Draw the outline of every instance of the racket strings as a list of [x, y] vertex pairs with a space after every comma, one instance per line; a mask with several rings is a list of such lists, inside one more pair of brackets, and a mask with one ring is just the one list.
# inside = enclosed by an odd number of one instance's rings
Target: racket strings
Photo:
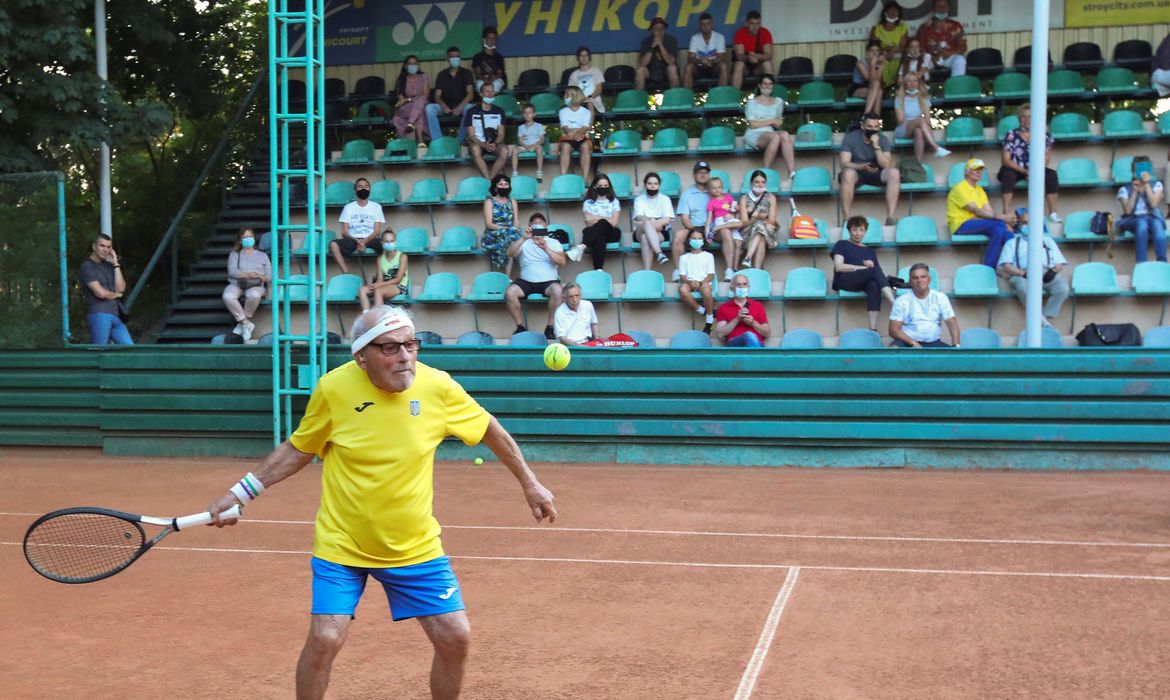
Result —
[[122, 568], [132, 561], [144, 543], [145, 535], [137, 524], [107, 515], [88, 513], [72, 513], [51, 518], [39, 524], [26, 538], [25, 551], [30, 563], [39, 571], [51, 578], [68, 581], [82, 581], [99, 577]]

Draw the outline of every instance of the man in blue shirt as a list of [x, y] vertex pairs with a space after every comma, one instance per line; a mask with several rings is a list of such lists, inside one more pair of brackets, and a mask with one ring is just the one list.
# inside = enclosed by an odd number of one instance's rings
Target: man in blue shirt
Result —
[[710, 165], [705, 161], [698, 161], [693, 168], [694, 184], [683, 191], [680, 195], [676, 211], [682, 224], [674, 233], [672, 239], [672, 256], [675, 262], [675, 267], [671, 280], [677, 282], [679, 278], [678, 261], [685, 252], [685, 243], [692, 228], [705, 229], [707, 220], [707, 208], [710, 198], [708, 191], [708, 183], [710, 176]]

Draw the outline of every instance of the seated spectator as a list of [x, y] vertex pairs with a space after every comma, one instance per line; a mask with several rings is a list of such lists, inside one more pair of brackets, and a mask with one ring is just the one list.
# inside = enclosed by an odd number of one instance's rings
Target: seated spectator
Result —
[[762, 303], [749, 297], [751, 283], [744, 274], [736, 274], [732, 281], [732, 297], [718, 308], [713, 336], [723, 338], [727, 347], [762, 347], [770, 334], [770, 327], [764, 307]]
[[558, 341], [567, 346], [578, 346], [600, 337], [598, 319], [592, 302], [582, 299], [582, 289], [577, 283], [569, 283], [563, 287], [564, 302], [556, 310], [554, 317], [554, 334]]
[[518, 204], [511, 196], [511, 179], [502, 174], [498, 174], [490, 181], [489, 198], [484, 201], [483, 210], [485, 227], [480, 245], [488, 256], [492, 269], [510, 274], [513, 256], [508, 252], [511, 245], [521, 238], [521, 232], [517, 225]]
[[621, 214], [621, 205], [614, 192], [609, 178], [604, 173], [598, 173], [586, 193], [586, 198], [582, 207], [585, 226], [582, 230], [582, 243], [589, 249], [592, 259], [593, 269], [599, 270], [604, 268], [607, 243], [620, 243], [621, 233], [619, 226]]
[[538, 182], [543, 182], [543, 168], [546, 133], [545, 125], [535, 121], [535, 108], [530, 104], [526, 104], [523, 108], [523, 122], [517, 127], [517, 144], [512, 149], [512, 177], [518, 176], [519, 157], [521, 153], [534, 152], [537, 164], [536, 177]]
[[715, 80], [719, 86], [728, 85], [728, 68], [725, 39], [722, 34], [713, 30], [713, 19], [710, 13], [705, 12], [700, 15], [698, 32], [691, 36], [688, 51], [688, 58], [684, 73], [684, 87], [693, 88], [695, 78]]
[[997, 266], [1003, 246], [1012, 236], [1011, 227], [1016, 224], [1015, 214], [997, 213], [990, 205], [986, 192], [979, 184], [985, 169], [984, 161], [973, 157], [965, 163], [964, 179], [951, 188], [947, 198], [947, 217], [948, 227], [952, 235], [979, 235], [987, 237], [988, 241], [984, 264], [993, 268]]
[[964, 28], [960, 22], [950, 18], [950, 0], [935, 0], [933, 4], [933, 16], [920, 26], [917, 33], [917, 38], [921, 42], [923, 50], [930, 56], [934, 64], [949, 68], [953, 76], [965, 75], [967, 44]]
[[378, 225], [386, 222], [381, 204], [370, 200], [370, 182], [365, 178], [358, 178], [354, 185], [356, 199], [346, 204], [337, 221], [342, 224], [340, 236], [329, 243], [329, 251], [343, 274], [349, 272], [344, 256], [363, 253], [368, 248], [377, 253], [381, 254], [381, 245], [377, 238]]
[[1159, 208], [1164, 198], [1164, 184], [1154, 178], [1152, 164], [1147, 156], [1138, 156], [1133, 159], [1132, 170], [1133, 178], [1130, 183], [1121, 187], [1116, 197], [1121, 203], [1122, 215], [1118, 223], [1118, 230], [1131, 232], [1135, 234], [1136, 262], [1146, 262], [1149, 243], [1152, 239], [1156, 260], [1166, 262], [1167, 258], [1166, 225]]
[[[714, 319], [715, 304], [713, 287], [715, 278], [715, 265], [713, 255], [703, 249], [705, 238], [704, 232], [697, 228], [691, 230], [688, 235], [689, 252], [680, 257], [679, 297], [682, 302], [704, 317], [705, 323], [703, 333], [710, 333]], [[693, 293], [699, 293], [703, 301], [702, 307], [694, 298]]]
[[[1060, 274], [1067, 262], [1056, 243], [1050, 236], [1044, 234], [1043, 241], [1044, 260], [1043, 293], [1049, 297], [1042, 308], [1044, 326], [1051, 326], [1058, 316], [1061, 308], [1070, 293], [1069, 283]], [[1004, 245], [999, 258], [998, 269], [1000, 275], [1007, 278], [1011, 287], [1021, 304], [1026, 307], [1027, 299], [1028, 249], [1028, 225], [1021, 224], [1019, 233], [1013, 237]], [[1026, 220], [1026, 210], [1023, 215], [1022, 220]]]
[[127, 287], [121, 269], [120, 260], [112, 245], [112, 240], [108, 235], [99, 234], [91, 246], [91, 254], [80, 264], [78, 276], [88, 306], [86, 318], [92, 344], [105, 345], [111, 342], [118, 345], [131, 345], [135, 343], [124, 323], [125, 307], [121, 301]]
[[[1017, 182], [1028, 178], [1031, 133], [1030, 128], [1031, 107], [1029, 103], [1023, 103], [1015, 110], [1021, 126], [1008, 132], [1003, 140], [1002, 165], [997, 177], [1001, 185], [1002, 208], [1005, 214], [1010, 211]], [[1045, 197], [1050, 212], [1049, 220], [1054, 223], [1061, 223], [1062, 219], [1057, 212], [1059, 185], [1056, 171], [1047, 166], [1051, 159], [1051, 151], [1054, 141], [1053, 137], [1045, 132]]]
[[396, 249], [396, 234], [392, 228], [387, 227], [381, 235], [382, 253], [377, 259], [377, 270], [372, 277], [369, 284], [362, 285], [358, 293], [358, 299], [363, 311], [371, 309], [371, 296], [374, 306], [379, 306], [400, 295], [408, 296], [410, 291], [408, 268], [408, 256]]
[[738, 258], [739, 248], [742, 238], [740, 231], [742, 224], [736, 212], [736, 200], [729, 194], [724, 192], [724, 184], [721, 177], [710, 177], [709, 182], [709, 196], [707, 212], [707, 241], [711, 243], [719, 241], [725, 264], [725, 281], [731, 281]]
[[585, 46], [580, 46], [577, 51], [578, 68], [571, 73], [568, 79], [568, 85], [577, 87], [582, 91], [585, 104], [592, 113], [597, 114], [606, 112], [602, 97], [604, 78], [602, 70], [591, 65], [591, 50]]
[[[465, 112], [461, 129], [469, 136], [469, 152], [477, 169], [486, 180], [501, 172], [511, 156], [511, 148], [504, 143], [506, 130], [504, 110], [494, 105], [495, 89], [491, 83], [485, 83], [481, 89], [481, 104], [473, 107]], [[485, 160], [487, 154], [495, 157], [490, 172]]]
[[895, 299], [895, 294], [888, 278], [881, 268], [874, 251], [863, 242], [868, 226], [868, 220], [862, 216], [853, 216], [846, 223], [848, 239], [843, 238], [836, 243], [831, 252], [834, 268], [832, 288], [839, 291], [864, 292], [867, 298], [867, 311], [869, 319], [869, 330], [877, 330], [877, 318], [883, 297], [892, 305]]
[[395, 86], [396, 100], [393, 124], [398, 137], [420, 140], [420, 136], [427, 137], [429, 133], [426, 116], [427, 101], [430, 87], [428, 76], [420, 70], [419, 59], [414, 55], [409, 55], [404, 62]]
[[472, 58], [472, 68], [475, 80], [474, 86], [476, 91], [480, 92], [483, 84], [489, 83], [494, 87], [496, 94], [502, 93], [507, 85], [507, 80], [504, 57], [497, 52], [497, 45], [498, 33], [495, 26], [486, 26], [482, 33], [482, 50]]
[[738, 29], [733, 36], [734, 67], [732, 73], [732, 85], [741, 90], [746, 75], [754, 76], [773, 75], [772, 50], [773, 38], [769, 31], [761, 26], [761, 13], [757, 10], [751, 10], [746, 15], [745, 26]]
[[1152, 63], [1152, 70], [1150, 78], [1151, 84], [1157, 91], [1159, 98], [1164, 98], [1170, 96], [1170, 34], [1168, 34], [1159, 45], [1155, 52]]
[[745, 107], [745, 115], [748, 127], [743, 136], [745, 146], [763, 151], [763, 168], [770, 168], [778, 153], [782, 154], [790, 180], [795, 172], [794, 151], [794, 143], [790, 134], [783, 129], [783, 113], [786, 105], [785, 101], [773, 95], [774, 82], [771, 76], [764, 75], [760, 80], [757, 95], [749, 99]]
[[657, 172], [650, 172], [643, 179], [643, 192], [635, 198], [632, 205], [635, 236], [640, 240], [643, 269], [652, 269], [652, 260], [656, 258], [658, 264], [665, 264], [669, 259], [662, 251], [661, 244], [671, 237], [671, 221], [674, 215], [674, 209], [668, 196], [660, 193], [661, 180]]
[[847, 96], [866, 100], [863, 109], [864, 113], [880, 113], [884, 89], [882, 83], [882, 75], [886, 64], [886, 60], [882, 52], [880, 42], [871, 39], [867, 44], [864, 56], [858, 60], [855, 66], [851, 84], [847, 87]]
[[925, 89], [930, 77], [930, 72], [934, 65], [931, 55], [923, 50], [921, 41], [916, 37], [908, 39], [906, 53], [900, 65], [899, 74], [900, 80], [910, 73], [918, 76], [921, 85]]
[[905, 50], [908, 39], [908, 26], [902, 22], [902, 8], [897, 2], [890, 0], [883, 4], [881, 19], [871, 30], [869, 39], [879, 41], [885, 61], [882, 71], [882, 83], [884, 87], [890, 87], [896, 84], [902, 56]]
[[920, 161], [924, 158], [926, 147], [930, 146], [936, 158], [942, 158], [952, 154], [949, 150], [939, 146], [933, 137], [930, 115], [931, 105], [928, 91], [920, 86], [919, 77], [914, 73], [909, 73], [901, 78], [894, 102], [896, 116], [898, 124], [894, 133], [896, 138], [913, 139], [915, 158]]
[[571, 85], [565, 92], [565, 107], [559, 111], [559, 119], [561, 134], [559, 145], [561, 174], [567, 174], [570, 168], [572, 151], [579, 151], [583, 177], [588, 177], [591, 169], [592, 144], [589, 133], [592, 126], [593, 114], [589, 109], [583, 106], [584, 94], [580, 88]]
[[[909, 270], [909, 283], [911, 292], [896, 298], [892, 306], [888, 331], [893, 347], [960, 347], [960, 329], [950, 302], [946, 294], [930, 288], [931, 278], [929, 267], [924, 263], [915, 263]], [[949, 345], [941, 340], [942, 324], [946, 325], [951, 341]]]
[[521, 236], [508, 247], [507, 254], [519, 261], [519, 276], [507, 288], [505, 294], [506, 306], [516, 325], [515, 333], [526, 331], [521, 310], [521, 301], [532, 294], [546, 295], [549, 301], [545, 338], [554, 339], [553, 314], [562, 301], [562, 287], [559, 281], [559, 267], [565, 264], [566, 256], [559, 242], [554, 239], [550, 242], [546, 219], [542, 213], [535, 213], [530, 218], [529, 225]]
[[[474, 78], [471, 72], [461, 66], [461, 52], [457, 46], [451, 46], [446, 51], [448, 68], [437, 75], [435, 82], [434, 102], [426, 105], [425, 111], [429, 136], [433, 139], [442, 135], [438, 118], [442, 115], [456, 115], [461, 123], [465, 111], [471, 109], [474, 94]], [[465, 136], [461, 128], [458, 134], [460, 142], [465, 141]]]
[[[233, 250], [229, 255], [227, 267], [229, 282], [222, 295], [223, 302], [237, 323], [231, 332], [242, 337], [245, 342], [250, 340], [255, 327], [252, 319], [261, 302], [267, 293], [267, 286], [271, 280], [272, 270], [268, 255], [255, 247], [257, 242], [254, 232], [251, 228], [243, 228], [239, 233]], [[240, 296], [244, 296], [244, 304], [240, 303]]]
[[676, 39], [666, 33], [667, 23], [662, 17], [656, 17], [651, 20], [648, 36], [643, 39], [639, 50], [638, 61], [635, 71], [635, 88], [644, 90], [648, 84], [659, 89], [664, 86], [675, 87], [679, 86], [679, 74], [677, 64], [678, 43]]
[[671, 245], [675, 268], [672, 274], [672, 281], [679, 281], [679, 261], [684, 252], [684, 245], [691, 229], [698, 228], [705, 231], [707, 222], [707, 206], [710, 200], [708, 189], [710, 174], [710, 165], [705, 161], [698, 161], [693, 169], [694, 184], [681, 192], [676, 211], [681, 224], [680, 229], [673, 233]]
[[778, 247], [780, 240], [780, 232], [777, 223], [778, 204], [776, 196], [766, 190], [767, 179], [764, 172], [757, 170], [752, 173], [750, 180], [750, 189], [741, 195], [739, 207], [745, 225], [741, 230], [744, 252], [742, 266], [746, 268], [754, 267], [762, 268], [766, 251]]
[[886, 225], [896, 225], [895, 213], [900, 192], [900, 172], [894, 165], [890, 153], [890, 142], [881, 131], [882, 123], [879, 115], [871, 112], [863, 116], [860, 129], [849, 132], [844, 138], [840, 146], [839, 159], [841, 171], [838, 175], [840, 186], [839, 194], [844, 216], [849, 218], [856, 187], [866, 185], [885, 188], [887, 211]]

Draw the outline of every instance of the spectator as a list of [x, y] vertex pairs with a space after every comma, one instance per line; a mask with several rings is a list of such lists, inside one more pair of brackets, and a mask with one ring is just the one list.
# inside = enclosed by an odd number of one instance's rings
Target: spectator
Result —
[[763, 168], [770, 168], [778, 153], [782, 154], [790, 180], [795, 172], [793, 139], [789, 133], [783, 130], [783, 116], [785, 101], [773, 95], [774, 83], [772, 76], [766, 75], [760, 79], [757, 95], [749, 100], [744, 110], [748, 128], [743, 137], [745, 145], [763, 152]]
[[1159, 45], [1153, 57], [1151, 77], [1151, 86], [1157, 90], [1159, 98], [1164, 98], [1170, 96], [1170, 34], [1168, 34]]
[[764, 172], [757, 170], [751, 174], [749, 190], [741, 195], [739, 208], [744, 220], [744, 225], [741, 230], [744, 248], [743, 267], [751, 267], [762, 268], [767, 249], [774, 249], [780, 244], [779, 227], [776, 221], [778, 210], [778, 204], [776, 196], [766, 190], [767, 179]]
[[[272, 270], [269, 258], [266, 254], [256, 248], [257, 239], [252, 228], [242, 228], [239, 233], [232, 251], [229, 255], [227, 267], [228, 275], [228, 284], [222, 295], [223, 302], [237, 323], [231, 332], [242, 337], [245, 342], [250, 340], [255, 327], [252, 317], [266, 294], [266, 286], [271, 280]], [[240, 301], [241, 295], [245, 300], [242, 307]]]
[[870, 39], [867, 44], [864, 56], [856, 63], [851, 84], [847, 87], [847, 96], [865, 99], [863, 113], [880, 113], [883, 93], [882, 78], [886, 60], [882, 52], [880, 42]]
[[987, 237], [988, 243], [983, 264], [993, 268], [997, 266], [1003, 246], [1012, 236], [1010, 228], [1016, 224], [1015, 214], [997, 214], [989, 204], [988, 196], [979, 183], [984, 173], [985, 165], [981, 159], [973, 158], [965, 162], [964, 179], [951, 188], [947, 198], [947, 217], [948, 227], [952, 235], [981, 235]]
[[342, 224], [340, 237], [328, 243], [333, 258], [343, 273], [349, 273], [344, 256], [352, 255], [356, 252], [363, 253], [368, 247], [376, 253], [381, 253], [381, 245], [377, 238], [378, 225], [386, 222], [381, 204], [369, 200], [370, 192], [370, 182], [365, 178], [358, 178], [355, 182], [354, 187], [356, 200], [345, 205], [337, 221]]
[[602, 71], [591, 65], [591, 50], [585, 46], [580, 46], [577, 51], [578, 68], [571, 73], [568, 80], [568, 85], [578, 87], [584, 95], [584, 101], [592, 113], [598, 114], [606, 112], [602, 97], [604, 78]]
[[1147, 250], [1150, 238], [1152, 239], [1156, 260], [1167, 262], [1166, 224], [1162, 217], [1159, 207], [1164, 198], [1164, 184], [1154, 178], [1152, 164], [1147, 156], [1134, 157], [1132, 168], [1133, 180], [1119, 189], [1117, 197], [1121, 204], [1122, 215], [1118, 223], [1118, 230], [1131, 232], [1135, 234], [1136, 259], [1138, 263], [1147, 261]]
[[373, 297], [373, 306], [379, 306], [400, 295], [409, 295], [410, 287], [408, 269], [408, 256], [396, 249], [396, 234], [392, 228], [387, 227], [381, 235], [382, 253], [377, 259], [377, 270], [372, 277], [370, 283], [359, 288], [358, 299], [363, 311], [370, 310], [370, 298]]
[[886, 225], [896, 225], [895, 213], [900, 192], [900, 173], [893, 164], [890, 152], [890, 142], [881, 132], [881, 117], [871, 111], [863, 116], [860, 129], [849, 132], [842, 141], [839, 154], [841, 170], [837, 177], [841, 186], [839, 195], [844, 215], [849, 218], [856, 187], [862, 185], [885, 187], [887, 211]]
[[922, 42], [917, 37], [913, 37], [908, 40], [906, 54], [901, 61], [899, 72], [900, 79], [909, 74], [916, 74], [924, 88], [929, 81], [930, 72], [934, 65], [931, 55], [923, 51]]
[[750, 10], [746, 16], [745, 26], [738, 29], [733, 36], [734, 65], [731, 84], [741, 90], [745, 75], [760, 76], [773, 74], [772, 51], [773, 38], [769, 31], [761, 26], [761, 16], [758, 10]]
[[869, 222], [862, 216], [853, 216], [846, 221], [848, 240], [843, 238], [836, 243], [831, 252], [831, 257], [834, 264], [833, 289], [838, 291], [865, 292], [867, 300], [867, 310], [870, 330], [876, 330], [878, 314], [883, 297], [892, 305], [896, 299], [889, 280], [881, 268], [874, 251], [863, 243]]
[[[1060, 274], [1067, 262], [1054, 240], [1049, 235], [1044, 235], [1042, 241], [1045, 259], [1044, 264], [1043, 291], [1048, 297], [1043, 307], [1043, 324], [1051, 327], [1070, 292], [1070, 285]], [[1001, 275], [1007, 278], [1013, 291], [1022, 305], [1027, 305], [1028, 243], [1027, 225], [1021, 225], [1019, 233], [1012, 238], [1003, 246], [998, 263], [998, 269]], [[1026, 217], [1026, 210], [1022, 218]]]
[[620, 203], [613, 191], [609, 178], [603, 173], [598, 172], [586, 194], [586, 199], [583, 205], [583, 214], [585, 226], [582, 231], [582, 242], [590, 251], [594, 270], [603, 269], [606, 255], [606, 247], [608, 243], [620, 243], [621, 233], [619, 226], [621, 211]]
[[705, 161], [698, 161], [693, 169], [694, 184], [681, 192], [676, 211], [681, 224], [680, 230], [672, 234], [672, 257], [675, 263], [675, 268], [672, 274], [672, 281], [679, 281], [679, 261], [684, 252], [684, 245], [691, 229], [698, 228], [705, 231], [707, 220], [707, 208], [710, 198], [708, 187], [710, 176], [710, 165]]
[[566, 89], [564, 98], [566, 106], [559, 111], [561, 134], [559, 146], [561, 174], [568, 174], [573, 150], [580, 151], [580, 159], [583, 177], [588, 177], [591, 169], [592, 143], [589, 134], [594, 116], [591, 111], [583, 106], [584, 94], [580, 88], [571, 86]]
[[537, 165], [536, 178], [538, 182], [543, 182], [543, 168], [546, 133], [545, 125], [535, 121], [535, 108], [530, 104], [526, 104], [522, 112], [524, 121], [517, 128], [517, 144], [512, 150], [512, 177], [518, 176], [518, 165], [520, 153], [534, 152]]
[[652, 259], [656, 259], [660, 265], [670, 260], [662, 251], [662, 242], [671, 238], [671, 221], [674, 215], [674, 209], [668, 196], [660, 193], [661, 180], [657, 172], [650, 172], [643, 179], [643, 192], [634, 199], [632, 207], [636, 235], [641, 241], [641, 253], [644, 269], [652, 269]]
[[503, 92], [507, 84], [507, 78], [504, 57], [497, 52], [497, 45], [498, 33], [495, 26], [486, 26], [482, 33], [482, 50], [472, 58], [472, 67], [475, 80], [474, 87], [477, 92], [481, 91], [482, 85], [489, 82], [494, 88], [496, 94]]
[[[702, 332], [710, 334], [712, 328], [715, 307], [714, 296], [715, 263], [713, 255], [703, 249], [705, 235], [701, 229], [696, 228], [689, 231], [687, 241], [690, 250], [680, 258], [679, 298], [687, 306], [691, 308], [697, 313], [704, 316], [705, 324]], [[694, 293], [699, 293], [703, 302], [701, 306], [694, 298]]]
[[707, 240], [712, 243], [719, 241], [725, 264], [725, 281], [731, 281], [737, 259], [742, 238], [740, 231], [742, 224], [736, 213], [736, 201], [730, 194], [725, 193], [723, 180], [719, 177], [711, 177], [708, 182], [709, 196], [706, 219], [707, 223]]
[[492, 269], [510, 274], [513, 256], [508, 252], [511, 245], [521, 238], [521, 232], [516, 223], [518, 208], [516, 201], [511, 196], [511, 179], [500, 173], [492, 178], [489, 191], [489, 198], [484, 201], [483, 214], [485, 228], [480, 245], [488, 255]]
[[[954, 312], [946, 294], [930, 288], [931, 278], [929, 267], [924, 263], [915, 263], [910, 267], [909, 280], [911, 292], [898, 297], [892, 305], [888, 331], [892, 340], [891, 347], [960, 347], [960, 329]], [[951, 341], [949, 345], [941, 340], [942, 324], [947, 326]]]
[[112, 240], [107, 234], [99, 234], [91, 246], [91, 254], [80, 264], [78, 275], [88, 306], [86, 319], [92, 344], [105, 345], [111, 342], [118, 345], [133, 345], [134, 341], [124, 323], [126, 312], [122, 300], [126, 287], [119, 259], [112, 245]]
[[[434, 102], [426, 105], [425, 111], [429, 136], [433, 139], [441, 135], [439, 120], [440, 115], [456, 115], [461, 124], [464, 112], [470, 109], [474, 96], [474, 78], [471, 72], [461, 66], [461, 52], [457, 46], [451, 46], [446, 51], [448, 69], [440, 72], [436, 77], [435, 84]], [[460, 142], [466, 140], [461, 128], [458, 134]]]
[[556, 310], [554, 317], [554, 334], [558, 341], [567, 346], [578, 346], [600, 337], [598, 319], [592, 302], [582, 299], [582, 289], [577, 283], [569, 283], [563, 287], [564, 302]]
[[663, 18], [657, 16], [650, 22], [649, 35], [643, 39], [639, 51], [638, 65], [635, 70], [635, 88], [646, 89], [647, 84], [656, 87], [668, 86], [676, 88], [679, 84], [679, 74], [677, 64], [678, 43], [675, 38], [666, 34], [667, 24]]
[[561, 245], [554, 239], [550, 244], [546, 219], [539, 211], [530, 217], [529, 225], [520, 238], [511, 243], [506, 253], [519, 261], [520, 274], [507, 288], [505, 294], [506, 306], [516, 325], [515, 333], [526, 331], [522, 318], [521, 301], [530, 295], [537, 294], [544, 295], [549, 299], [547, 324], [544, 332], [547, 339], [554, 339], [553, 314], [562, 301], [562, 287], [559, 281], [558, 268], [566, 263], [566, 257]]
[[399, 137], [420, 140], [420, 132], [426, 138], [429, 133], [426, 115], [427, 101], [429, 90], [429, 77], [421, 71], [418, 57], [410, 54], [404, 62], [395, 87], [397, 98], [393, 120], [395, 130]]
[[[1001, 184], [1003, 213], [1010, 211], [1017, 182], [1028, 177], [1031, 135], [1030, 130], [1031, 106], [1026, 102], [1017, 107], [1016, 114], [1019, 120], [1019, 128], [1009, 131], [1005, 136], [1003, 144], [1002, 165], [997, 177]], [[1045, 195], [1050, 214], [1049, 221], [1060, 224], [1062, 220], [1057, 210], [1059, 185], [1057, 173], [1047, 166], [1051, 159], [1051, 151], [1054, 141], [1053, 137], [1045, 131]]]
[[920, 26], [917, 33], [917, 38], [921, 42], [923, 50], [930, 56], [934, 64], [949, 68], [953, 76], [966, 75], [966, 62], [967, 42], [964, 29], [961, 23], [950, 18], [950, 0], [934, 0], [933, 7], [934, 15]]
[[716, 80], [719, 86], [728, 85], [728, 68], [725, 39], [721, 33], [713, 31], [713, 19], [710, 13], [705, 12], [700, 15], [699, 24], [700, 31], [691, 36], [689, 46], [687, 63], [684, 74], [684, 87], [693, 88], [695, 78]]
[[908, 27], [902, 21], [902, 8], [897, 2], [890, 0], [883, 4], [881, 20], [871, 29], [870, 39], [879, 41], [885, 61], [881, 73], [883, 86], [887, 88], [895, 85], [900, 67], [901, 57], [905, 50], [908, 39]]
[[[511, 148], [504, 141], [506, 131], [504, 122], [506, 117], [504, 110], [494, 105], [495, 89], [491, 83], [485, 83], [481, 89], [481, 104], [467, 110], [464, 114], [461, 130], [469, 135], [469, 151], [475, 166], [485, 179], [489, 179], [502, 171], [511, 156]], [[490, 172], [485, 160], [487, 154], [495, 157]]]
[[714, 335], [724, 339], [727, 347], [762, 347], [770, 334], [770, 327], [764, 307], [762, 303], [749, 297], [750, 291], [750, 283], [746, 275], [736, 274], [732, 281], [732, 297], [718, 308], [716, 315], [717, 322], [714, 329]]
[[936, 158], [944, 158], [952, 152], [938, 145], [933, 137], [930, 116], [931, 104], [928, 91], [920, 86], [920, 81], [917, 73], [907, 73], [900, 81], [894, 102], [897, 124], [894, 134], [896, 138], [913, 139], [915, 158], [920, 161], [924, 158], [926, 147], [930, 146]]

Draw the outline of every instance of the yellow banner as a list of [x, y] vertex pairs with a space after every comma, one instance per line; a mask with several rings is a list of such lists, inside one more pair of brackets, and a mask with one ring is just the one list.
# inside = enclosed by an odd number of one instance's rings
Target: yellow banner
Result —
[[1140, 25], [1165, 23], [1170, 17], [1170, 0], [1065, 0], [1065, 28], [1090, 28], [1106, 26]]

